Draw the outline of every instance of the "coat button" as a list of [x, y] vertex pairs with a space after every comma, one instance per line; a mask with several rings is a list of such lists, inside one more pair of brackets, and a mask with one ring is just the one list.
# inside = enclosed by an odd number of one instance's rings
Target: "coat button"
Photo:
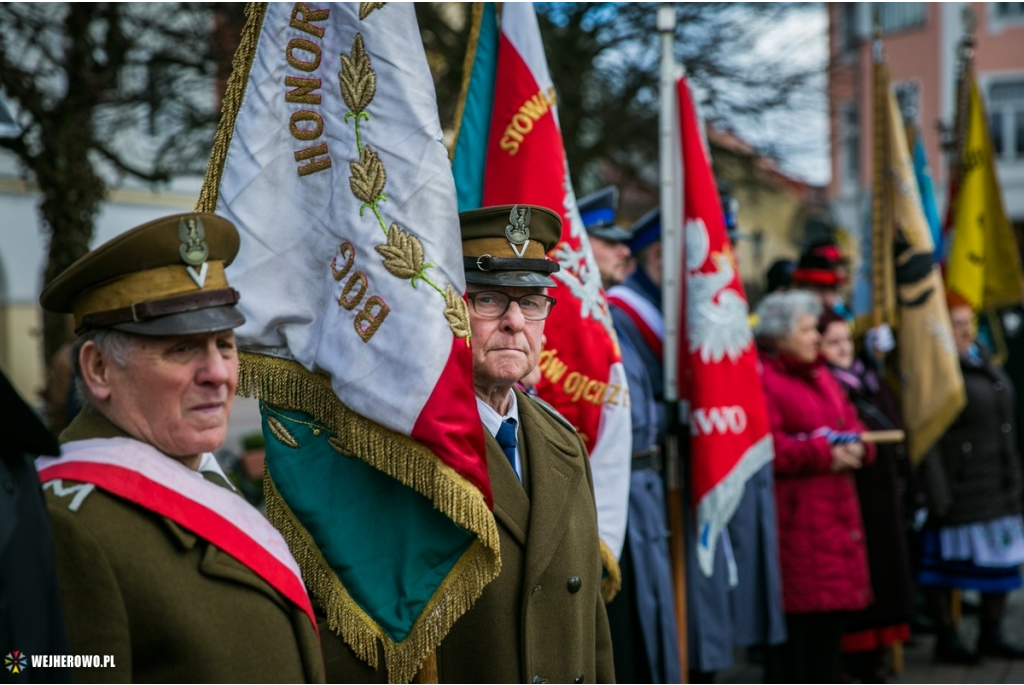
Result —
[[860, 531], [855, 529], [850, 532], [850, 536], [851, 540], [855, 541], [855, 542], [860, 540], [861, 539], [861, 535]]
[[964, 453], [968, 453], [972, 451], [972, 444], [969, 442], [964, 442], [962, 445], [962, 450]]
[[1003, 423], [1001, 426], [1001, 431], [1005, 434], [1007, 434], [1011, 432], [1011, 424], [1007, 423]]
[[574, 679], [574, 683], [583, 683], [584, 681], [584, 674], [580, 675]]
[[582, 583], [580, 578], [578, 576], [574, 576], [569, 579], [567, 584], [567, 588], [569, 592], [574, 594], [578, 592], [581, 588]]
[[536, 684], [540, 684], [542, 681], [541, 677], [538, 675], [534, 675], [532, 681], [532, 682]]

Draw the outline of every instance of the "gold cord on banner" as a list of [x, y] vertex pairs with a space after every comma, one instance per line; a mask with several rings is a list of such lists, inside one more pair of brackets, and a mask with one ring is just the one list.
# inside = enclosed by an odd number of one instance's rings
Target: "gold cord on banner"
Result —
[[481, 28], [484, 6], [484, 2], [473, 2], [471, 10], [471, 24], [466, 53], [464, 58], [461, 87], [454, 120], [454, 133], [449, 154], [450, 161], [454, 161], [454, 157], [460, 132], [465, 105], [468, 94], [478, 43]]
[[220, 182], [237, 115], [241, 108], [252, 64], [256, 51], [268, 3], [251, 2], [247, 4], [245, 10], [246, 22], [241, 35], [240, 41], [232, 62], [232, 70], [226, 86], [221, 113], [221, 119], [216, 132], [207, 171], [199, 198], [193, 211], [213, 213], [217, 203]]
[[268, 477], [265, 482], [268, 518], [282, 532], [302, 572], [304, 581], [327, 615], [330, 628], [342, 636], [361, 660], [377, 668], [377, 641], [382, 642], [389, 682], [410, 682], [458, 618], [470, 609], [487, 584], [501, 572], [497, 526], [481, 492], [424, 446], [406, 436], [391, 431], [349, 410], [336, 396], [327, 377], [309, 372], [296, 362], [245, 352], [240, 352], [238, 395], [258, 398], [280, 410], [307, 412], [336, 435], [337, 446], [430, 499], [436, 508], [460, 526], [477, 536], [424, 608], [406, 639], [395, 644], [350, 596], [306, 530], [302, 527]]

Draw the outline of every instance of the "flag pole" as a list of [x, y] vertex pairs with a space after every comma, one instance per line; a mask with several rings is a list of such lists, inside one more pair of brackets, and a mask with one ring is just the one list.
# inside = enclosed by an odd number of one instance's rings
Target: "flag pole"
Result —
[[893, 259], [893, 200], [891, 192], [889, 160], [890, 148], [888, 117], [889, 101], [888, 97], [889, 79], [883, 55], [879, 12], [876, 7], [872, 50], [873, 84], [873, 144], [872, 243], [872, 324], [875, 328], [883, 323], [894, 324], [895, 296], [893, 285], [895, 270]]
[[683, 193], [681, 165], [677, 164], [680, 143], [674, 133], [677, 129], [676, 65], [674, 57], [675, 9], [673, 3], [665, 3], [657, 11], [657, 28], [661, 37], [659, 138], [660, 186], [660, 200], [662, 235], [662, 289], [664, 324], [664, 399], [666, 407], [667, 425], [665, 445], [668, 515], [670, 534], [670, 551], [675, 602], [674, 606], [678, 629], [681, 682], [688, 682], [688, 646], [686, 608], [685, 502], [680, 441], [682, 430], [680, 419], [678, 351], [680, 338]]

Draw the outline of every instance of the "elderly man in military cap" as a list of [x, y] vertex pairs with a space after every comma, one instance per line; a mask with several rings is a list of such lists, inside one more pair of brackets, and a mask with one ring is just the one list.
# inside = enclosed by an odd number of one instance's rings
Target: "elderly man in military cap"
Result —
[[[586, 449], [573, 427], [550, 406], [513, 388], [538, 362], [545, 321], [556, 301], [545, 293], [560, 265], [546, 257], [561, 235], [561, 219], [550, 210], [534, 206], [521, 205], [485, 208], [460, 214], [472, 336], [473, 374], [478, 409], [484, 428], [488, 469], [500, 539], [501, 571], [468, 612], [458, 619], [436, 652], [439, 682], [468, 683], [615, 682], [607, 617], [600, 591], [602, 572], [592, 477]], [[384, 682], [383, 666], [375, 673], [332, 633], [324, 636], [329, 681]]]
[[601, 277], [603, 287], [606, 291], [614, 286], [622, 284], [626, 280], [628, 267], [627, 261], [631, 253], [628, 243], [632, 233], [614, 223], [618, 205], [618, 189], [614, 186], [608, 186], [579, 200], [577, 205], [580, 212]]
[[40, 300], [47, 311], [73, 313], [78, 337], [73, 346], [73, 367], [85, 406], [61, 436], [62, 456], [37, 461], [53, 527], [58, 574], [72, 654], [91, 657], [74, 662], [76, 682], [160, 681], [165, 682], [323, 682], [324, 673], [315, 622], [297, 567], [283, 539], [263, 517], [231, 489], [210, 452], [224, 442], [237, 379], [237, 355], [233, 329], [245, 321], [235, 307], [239, 294], [229, 286], [223, 271], [239, 250], [239, 236], [231, 223], [212, 214], [193, 214], [162, 218], [128, 231], [78, 260], [45, 289]]

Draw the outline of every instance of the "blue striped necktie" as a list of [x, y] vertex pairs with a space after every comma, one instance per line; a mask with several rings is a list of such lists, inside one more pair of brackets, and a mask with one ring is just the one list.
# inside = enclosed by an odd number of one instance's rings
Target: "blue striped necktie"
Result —
[[517, 423], [515, 419], [509, 418], [502, 423], [496, 435], [496, 440], [510, 463], [518, 478], [519, 474], [516, 468], [515, 452], [517, 443], [516, 430]]

